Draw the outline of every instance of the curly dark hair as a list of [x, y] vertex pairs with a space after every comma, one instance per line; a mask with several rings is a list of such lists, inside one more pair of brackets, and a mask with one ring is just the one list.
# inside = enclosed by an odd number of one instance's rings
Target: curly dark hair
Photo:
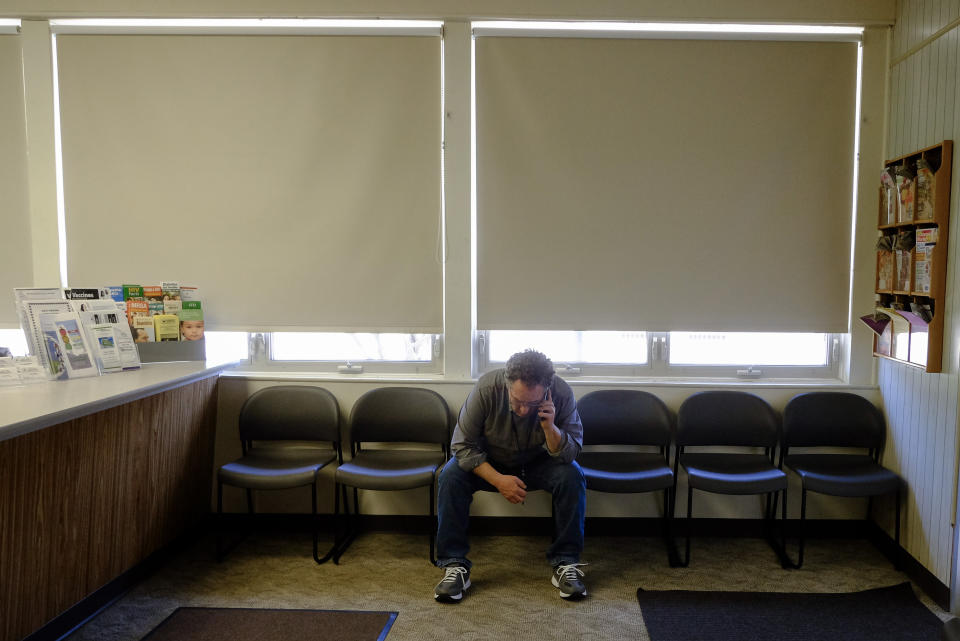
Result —
[[555, 373], [552, 361], [542, 353], [531, 349], [511, 355], [506, 364], [506, 378], [511, 383], [520, 380], [524, 385], [529, 386], [541, 385], [548, 388], [552, 385]]

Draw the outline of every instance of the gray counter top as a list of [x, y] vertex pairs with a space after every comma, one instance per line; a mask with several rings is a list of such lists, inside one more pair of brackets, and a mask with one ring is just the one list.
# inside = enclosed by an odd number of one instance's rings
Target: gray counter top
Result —
[[234, 363], [195, 362], [148, 363], [138, 370], [94, 377], [6, 387], [0, 387], [0, 441], [5, 440], [130, 402], [216, 375]]

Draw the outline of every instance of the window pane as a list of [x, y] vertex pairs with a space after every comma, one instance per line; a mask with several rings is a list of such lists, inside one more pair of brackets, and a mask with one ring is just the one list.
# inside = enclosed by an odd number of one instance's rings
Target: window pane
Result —
[[248, 347], [248, 333], [244, 332], [207, 331], [204, 336], [206, 345], [206, 359], [210, 361], [223, 362], [245, 360], [249, 358]]
[[428, 362], [432, 361], [432, 334], [369, 333], [305, 332], [274, 332], [271, 336], [271, 360], [280, 361], [407, 361]]
[[28, 352], [28, 347], [22, 330], [18, 329], [0, 329], [0, 347], [4, 347], [8, 348], [13, 356], [25, 356]]
[[774, 365], [823, 366], [829, 363], [829, 334], [815, 333], [747, 333], [669, 332], [669, 361], [671, 365]]
[[544, 353], [555, 362], [568, 363], [646, 364], [647, 360], [647, 337], [645, 332], [587, 331], [524, 331], [490, 330], [489, 335], [489, 361], [494, 362], [505, 362], [512, 354], [528, 349], [535, 349]]

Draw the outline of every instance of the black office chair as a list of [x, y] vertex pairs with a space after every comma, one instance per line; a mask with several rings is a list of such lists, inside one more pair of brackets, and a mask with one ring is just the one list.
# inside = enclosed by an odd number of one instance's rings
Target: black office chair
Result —
[[[673, 421], [670, 411], [658, 397], [647, 392], [632, 390], [599, 390], [587, 394], [578, 401], [578, 409], [584, 428], [584, 449], [577, 458], [585, 476], [587, 489], [610, 493], [639, 493], [663, 490], [663, 527], [670, 565], [677, 566], [680, 561], [673, 544], [671, 529], [671, 494], [674, 484], [674, 473], [670, 466], [670, 457]], [[594, 446], [627, 446], [636, 450], [638, 446], [656, 446], [659, 452], [627, 451], [601, 451], [586, 449]]]
[[[895, 539], [899, 550], [900, 530], [900, 489], [902, 482], [898, 475], [878, 463], [885, 430], [882, 413], [873, 403], [855, 394], [844, 392], [811, 392], [795, 396], [785, 407], [780, 467], [785, 464], [800, 476], [802, 491], [797, 569], [803, 565], [805, 524], [807, 491], [842, 497], [868, 497], [867, 519], [869, 517], [872, 497], [894, 493], [896, 506]], [[791, 447], [814, 448], [856, 448], [859, 453], [790, 453]]]
[[[778, 415], [766, 401], [752, 394], [738, 391], [707, 391], [694, 394], [685, 400], [678, 411], [676, 439], [677, 450], [674, 467], [674, 500], [680, 465], [687, 471], [688, 491], [685, 556], [681, 566], [688, 566], [690, 557], [690, 523], [694, 489], [720, 494], [739, 495], [761, 494], [766, 496], [765, 516], [768, 526], [768, 541], [780, 559], [783, 567], [792, 566], [785, 554], [783, 545], [775, 541], [770, 526], [774, 519], [775, 508], [771, 497], [782, 492], [785, 503], [787, 487], [786, 474], [774, 465], [774, 449], [778, 442], [780, 423]], [[718, 446], [728, 448], [741, 448], [736, 452], [687, 452], [690, 446]], [[764, 453], [755, 453], [761, 447]]]
[[[313, 528], [313, 557], [320, 565], [332, 557], [329, 553], [322, 558], [318, 556], [317, 488], [320, 470], [333, 461], [342, 462], [339, 404], [331, 393], [319, 386], [272, 386], [258, 391], [247, 399], [240, 411], [239, 428], [243, 457], [220, 467], [218, 471], [217, 508], [219, 521], [222, 514], [223, 485], [228, 485], [246, 489], [248, 513], [254, 514], [253, 490], [278, 490], [310, 485], [312, 489], [311, 508]], [[218, 527], [217, 548], [218, 560], [224, 556]], [[334, 487], [335, 503], [338, 496]]]
[[[436, 501], [436, 473], [449, 457], [450, 429], [450, 411], [444, 399], [434, 391], [409, 386], [372, 389], [361, 396], [352, 409], [350, 423], [351, 460], [339, 466], [336, 473], [336, 485], [342, 492], [347, 525], [345, 533], [341, 536], [339, 526], [332, 552], [336, 564], [358, 533], [359, 489], [385, 491], [429, 487], [430, 515], [434, 522], [430, 535], [430, 560], [435, 563]], [[354, 513], [351, 518], [346, 491], [347, 486], [353, 488]], [[372, 444], [389, 444], [388, 448], [380, 446], [377, 450]], [[335, 520], [340, 521], [338, 509]]]

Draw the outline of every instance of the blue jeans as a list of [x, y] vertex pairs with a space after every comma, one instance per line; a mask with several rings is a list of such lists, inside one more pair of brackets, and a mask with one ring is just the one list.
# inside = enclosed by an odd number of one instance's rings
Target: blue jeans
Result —
[[[584, 476], [577, 462], [565, 463], [546, 455], [525, 464], [525, 483], [528, 490], [542, 489], [551, 493], [554, 513], [554, 538], [546, 554], [548, 562], [553, 565], [579, 562], [583, 546], [586, 491]], [[459, 467], [456, 458], [451, 458], [440, 472], [438, 487], [438, 505], [437, 566], [444, 567], [456, 563], [471, 567], [471, 562], [466, 558], [469, 551], [468, 531], [470, 507], [474, 492], [480, 490], [497, 491], [494, 487], [471, 471], [465, 471]], [[518, 472], [503, 468], [489, 461], [501, 473], [519, 476]]]

